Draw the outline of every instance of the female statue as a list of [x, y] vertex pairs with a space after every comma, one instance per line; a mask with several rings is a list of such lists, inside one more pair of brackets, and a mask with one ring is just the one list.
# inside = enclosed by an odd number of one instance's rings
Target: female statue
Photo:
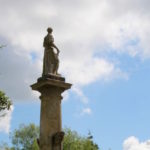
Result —
[[[44, 40], [43, 45], [45, 48], [44, 54], [43, 67], [43, 75], [41, 76], [46, 76], [50, 74], [53, 74], [58, 75], [59, 60], [58, 57], [60, 51], [59, 50], [55, 44], [54, 43], [54, 39], [52, 34], [53, 30], [53, 29], [49, 27], [47, 30], [48, 34], [45, 36]], [[54, 52], [54, 47], [57, 51], [57, 53]]]

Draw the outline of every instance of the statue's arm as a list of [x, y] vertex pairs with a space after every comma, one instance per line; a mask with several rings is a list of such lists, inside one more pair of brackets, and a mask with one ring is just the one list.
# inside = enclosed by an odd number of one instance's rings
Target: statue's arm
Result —
[[54, 43], [52, 43], [52, 47], [53, 47], [57, 50], [57, 54], [61, 53], [60, 52], [60, 51]]

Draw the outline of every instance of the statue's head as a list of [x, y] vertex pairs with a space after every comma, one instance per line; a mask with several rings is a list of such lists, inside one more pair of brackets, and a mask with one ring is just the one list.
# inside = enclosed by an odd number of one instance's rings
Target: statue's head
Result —
[[48, 27], [47, 31], [48, 33], [52, 33], [53, 29], [50, 27]]

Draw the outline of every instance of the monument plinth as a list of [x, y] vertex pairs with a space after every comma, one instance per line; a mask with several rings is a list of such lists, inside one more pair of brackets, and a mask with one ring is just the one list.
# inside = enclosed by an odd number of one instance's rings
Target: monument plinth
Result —
[[[33, 90], [37, 91], [41, 93], [40, 100], [41, 98], [41, 103], [40, 124], [40, 136], [38, 140], [38, 144], [40, 148], [40, 150], [62, 150], [62, 141], [64, 136], [64, 132], [62, 130], [61, 109], [61, 101], [63, 97], [61, 95], [64, 91], [69, 89], [71, 88], [71, 84], [65, 82], [65, 78], [64, 78], [59, 74], [58, 73], [59, 61], [58, 56], [60, 51], [59, 50], [54, 43], [54, 39], [52, 35], [52, 28], [47, 28], [48, 33], [44, 40], [43, 46], [45, 47], [43, 63], [43, 70], [42, 77], [39, 78], [35, 84], [31, 85], [32, 90]], [[57, 53], [54, 52], [54, 47], [57, 51]]]
[[61, 122], [62, 122], [61, 117], [61, 103], [62, 97], [61, 95], [63, 92], [71, 87], [71, 84], [65, 82], [60, 79], [60, 81], [58, 76], [56, 76], [57, 80], [52, 78], [53, 79], [49, 78], [39, 79], [38, 82], [32, 85], [31, 84], [32, 89], [40, 92], [41, 94], [40, 98], [41, 100], [41, 107], [40, 126], [40, 133], [39, 144], [40, 150], [62, 150], [62, 142], [64, 134], [62, 131], [62, 127]]

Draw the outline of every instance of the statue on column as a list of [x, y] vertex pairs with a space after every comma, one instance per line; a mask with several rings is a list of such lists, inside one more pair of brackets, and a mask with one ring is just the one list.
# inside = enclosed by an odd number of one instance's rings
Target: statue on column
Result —
[[[55, 44], [54, 43], [54, 39], [52, 34], [53, 30], [53, 29], [49, 27], [47, 30], [48, 34], [45, 36], [43, 44], [44, 48], [45, 48], [44, 53], [43, 68], [43, 73], [42, 75], [43, 77], [46, 76], [53, 74], [54, 75], [59, 75], [58, 73], [59, 61], [58, 56], [60, 51], [59, 50]], [[57, 52], [54, 51], [55, 48]]]

